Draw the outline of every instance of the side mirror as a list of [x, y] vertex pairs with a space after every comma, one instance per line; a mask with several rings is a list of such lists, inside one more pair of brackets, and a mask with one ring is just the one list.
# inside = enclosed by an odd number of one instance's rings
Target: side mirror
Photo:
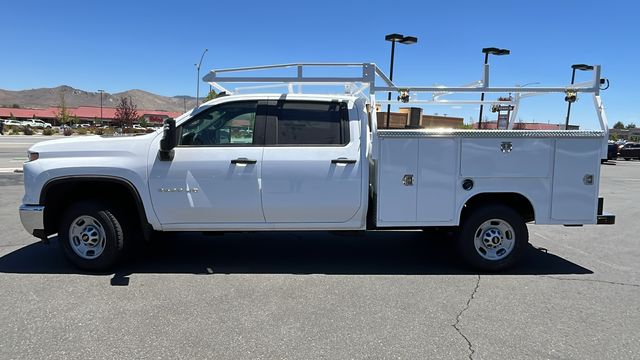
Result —
[[164, 128], [163, 137], [160, 142], [159, 156], [160, 160], [165, 161], [169, 161], [173, 160], [174, 154], [174, 149], [177, 145], [177, 140], [176, 123], [174, 119], [169, 118], [165, 120], [163, 128]]

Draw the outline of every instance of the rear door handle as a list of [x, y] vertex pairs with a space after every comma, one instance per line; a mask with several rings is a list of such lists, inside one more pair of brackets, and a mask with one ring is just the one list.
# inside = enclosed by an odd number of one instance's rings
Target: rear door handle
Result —
[[353, 159], [341, 158], [337, 158], [339, 159], [333, 159], [331, 160], [331, 164], [355, 164], [357, 161]]
[[243, 157], [241, 158], [239, 158], [231, 160], [231, 164], [256, 164], [257, 162], [257, 160], [248, 159]]

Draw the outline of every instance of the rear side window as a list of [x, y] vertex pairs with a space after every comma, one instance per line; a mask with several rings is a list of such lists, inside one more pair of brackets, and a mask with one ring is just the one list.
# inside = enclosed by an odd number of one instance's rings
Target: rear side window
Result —
[[278, 103], [276, 107], [276, 144], [281, 145], [328, 145], [341, 146], [349, 143], [349, 128], [346, 104], [338, 102], [308, 102], [284, 101]]

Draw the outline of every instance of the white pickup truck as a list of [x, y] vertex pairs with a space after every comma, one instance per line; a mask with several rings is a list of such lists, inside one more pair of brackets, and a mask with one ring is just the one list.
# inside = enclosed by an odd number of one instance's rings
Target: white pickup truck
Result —
[[39, 119], [28, 119], [30, 120], [22, 121], [22, 126], [29, 126], [35, 128], [39, 128], [43, 129], [52, 127], [53, 126], [49, 123]]
[[[191, 231], [215, 232], [304, 230], [357, 231], [445, 227], [459, 230], [459, 250], [470, 266], [486, 271], [499, 271], [514, 264], [528, 245], [527, 223], [564, 225], [613, 224], [615, 216], [602, 214], [602, 200], [599, 196], [600, 158], [606, 158], [607, 131], [604, 110], [599, 102], [600, 67], [596, 67], [593, 85], [556, 88], [527, 88], [527, 92], [593, 92], [602, 129], [593, 131], [571, 130], [543, 131], [519, 130], [377, 129], [376, 112], [371, 110], [376, 92], [399, 91], [404, 102], [408, 91], [443, 92], [443, 88], [397, 87], [372, 64], [341, 64], [362, 67], [362, 77], [317, 78], [303, 76], [302, 68], [319, 64], [287, 64], [279, 67], [297, 69], [295, 77], [221, 77], [227, 71], [243, 71], [238, 69], [212, 71], [204, 79], [221, 90], [220, 82], [262, 82], [294, 84], [343, 82], [353, 84], [344, 95], [302, 94], [291, 92], [272, 94], [235, 94], [216, 98], [173, 120], [166, 121], [164, 129], [142, 136], [112, 137], [91, 136], [41, 142], [28, 149], [29, 161], [24, 164], [25, 194], [19, 211], [24, 228], [31, 234], [44, 240], [55, 234], [68, 259], [80, 269], [101, 270], [114, 266], [133, 241], [150, 238], [154, 232]], [[486, 67], [483, 87], [444, 89], [451, 92], [490, 92], [511, 91], [522, 96], [522, 88], [490, 88]], [[375, 77], [383, 77], [382, 87], [375, 84]], [[475, 101], [489, 105], [492, 101]]]

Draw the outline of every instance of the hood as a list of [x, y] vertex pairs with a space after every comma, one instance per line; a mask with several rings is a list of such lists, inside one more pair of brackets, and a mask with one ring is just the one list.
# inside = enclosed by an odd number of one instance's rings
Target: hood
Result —
[[126, 156], [147, 154], [146, 153], [152, 140], [161, 134], [156, 132], [139, 136], [113, 136], [105, 137], [96, 135], [92, 136], [84, 136], [64, 138], [45, 141], [35, 144], [29, 148], [29, 152], [38, 152], [41, 158], [72, 157], [87, 157], [116, 156], [121, 155]]

